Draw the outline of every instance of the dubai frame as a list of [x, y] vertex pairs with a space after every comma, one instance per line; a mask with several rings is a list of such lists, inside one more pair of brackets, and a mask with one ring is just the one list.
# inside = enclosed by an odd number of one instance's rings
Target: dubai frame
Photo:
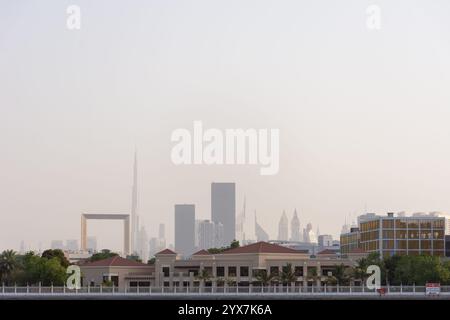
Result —
[[87, 220], [124, 220], [124, 232], [123, 247], [123, 251], [124, 255], [130, 255], [130, 216], [127, 214], [81, 214], [81, 251], [87, 251]]

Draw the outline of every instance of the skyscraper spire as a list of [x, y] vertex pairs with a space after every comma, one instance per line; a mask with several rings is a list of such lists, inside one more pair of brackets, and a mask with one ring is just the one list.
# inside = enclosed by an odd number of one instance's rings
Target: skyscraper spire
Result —
[[278, 236], [278, 240], [285, 241], [289, 240], [288, 239], [288, 219], [284, 210], [283, 211], [279, 223]]
[[294, 215], [291, 221], [291, 241], [299, 241], [301, 240], [300, 229], [300, 222], [297, 214], [297, 210], [295, 208], [294, 213]]
[[137, 154], [137, 150], [135, 150], [134, 158], [133, 175], [132, 195], [131, 212], [131, 253], [134, 254], [137, 252], [138, 237], [139, 229], [139, 225], [137, 213], [138, 209], [138, 173]]

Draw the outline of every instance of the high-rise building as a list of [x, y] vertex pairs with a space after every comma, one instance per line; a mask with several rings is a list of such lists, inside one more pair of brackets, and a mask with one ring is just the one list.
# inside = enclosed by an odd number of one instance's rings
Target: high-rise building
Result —
[[134, 159], [133, 174], [132, 196], [131, 207], [131, 254], [137, 254], [137, 249], [139, 233], [138, 208], [138, 170], [137, 155], [137, 151], [135, 151]]
[[159, 230], [158, 235], [159, 239], [165, 239], [165, 224], [161, 223], [159, 225]]
[[303, 232], [303, 241], [309, 243], [317, 243], [317, 237], [314, 231], [311, 223], [308, 223], [306, 227]]
[[212, 221], [216, 223], [222, 223], [224, 230], [224, 241], [228, 246], [236, 237], [235, 228], [236, 230], [236, 220], [235, 213], [236, 209], [235, 194], [235, 183], [211, 183], [211, 211]]
[[96, 237], [88, 237], [87, 240], [87, 248], [88, 252], [93, 253], [97, 252], [97, 241]]
[[20, 246], [20, 250], [19, 253], [23, 255], [24, 253], [25, 255], [26, 247], [25, 249], [25, 244], [24, 240], [21, 240]]
[[257, 221], [256, 212], [255, 213], [255, 235], [258, 242], [263, 241], [269, 241], [269, 236], [267, 232], [259, 225]]
[[278, 227], [278, 240], [285, 241], [289, 240], [288, 239], [288, 219], [284, 210], [283, 212], [280, 219]]
[[152, 237], [149, 242], [149, 257], [153, 257], [156, 253], [161, 251], [162, 250], [166, 248], [165, 242], [163, 243], [160, 241], [162, 240], [156, 237]]
[[141, 226], [138, 237], [138, 247], [139, 249], [138, 254], [142, 262], [145, 263], [148, 261], [149, 255], [149, 243], [148, 236], [146, 230], [144, 226]]
[[194, 252], [195, 246], [195, 204], [179, 204], [175, 206], [175, 251], [180, 254], [184, 256], [189, 256]]
[[245, 241], [245, 229], [246, 209], [246, 199], [244, 196], [244, 200], [243, 209], [242, 211], [237, 218], [236, 227], [236, 240], [240, 241], [241, 243]]
[[226, 246], [228, 244], [225, 244], [224, 239], [224, 231], [223, 224], [221, 223], [214, 223], [214, 247], [216, 247], [218, 248]]
[[62, 240], [52, 240], [51, 243], [51, 249], [58, 249], [62, 250], [64, 249], [64, 245]]
[[318, 237], [318, 241], [319, 247], [329, 247], [333, 246], [333, 239], [332, 235], [319, 235]]
[[198, 223], [198, 237], [199, 241], [198, 245], [198, 249], [207, 249], [215, 247], [215, 226], [213, 222], [209, 220], [200, 220]]
[[299, 241], [301, 240], [300, 229], [300, 222], [297, 214], [297, 210], [295, 208], [294, 213], [294, 215], [291, 221], [291, 241]]

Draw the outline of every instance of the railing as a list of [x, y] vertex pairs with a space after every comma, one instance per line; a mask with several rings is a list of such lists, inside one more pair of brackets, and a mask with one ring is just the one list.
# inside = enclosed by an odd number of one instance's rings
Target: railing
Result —
[[[349, 296], [364, 296], [379, 295], [378, 290], [370, 290], [365, 287], [359, 286], [280, 286], [241, 286], [209, 287], [126, 287], [94, 286], [82, 287], [78, 289], [70, 289], [66, 287], [48, 286], [0, 286], [0, 296], [24, 296], [28, 295], [33, 296], [41, 295], [45, 296], [52, 295], [58, 296], [65, 295], [184, 295], [199, 295], [203, 294], [212, 295], [247, 295], [251, 294], [256, 295], [294, 295], [309, 296], [313, 295], [318, 296], [336, 295]], [[425, 295], [425, 286], [382, 286], [385, 295]], [[450, 286], [440, 286], [441, 295], [446, 295], [450, 296]]]

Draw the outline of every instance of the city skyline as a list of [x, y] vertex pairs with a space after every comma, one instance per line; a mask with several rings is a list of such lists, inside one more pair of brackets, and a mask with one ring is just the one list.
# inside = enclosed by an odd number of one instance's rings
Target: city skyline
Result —
[[[422, 0], [381, 2], [382, 24], [380, 30], [369, 30], [366, 23], [368, 2], [349, 2], [344, 5], [330, 0], [315, 2], [287, 1], [277, 6], [266, 0], [241, 4], [200, 0], [196, 3], [153, 1], [137, 4], [111, 0], [106, 3], [79, 0], [82, 21], [80, 30], [67, 29], [67, 3], [33, 2], [14, 4], [6, 2], [0, 5], [0, 109], [0, 144], [2, 148], [0, 190], [0, 249], [20, 249], [23, 240], [27, 247], [47, 249], [52, 240], [79, 239], [79, 219], [82, 212], [104, 214], [117, 212], [131, 214], [130, 192], [134, 149], [139, 151], [139, 188], [137, 214], [149, 238], [157, 237], [159, 223], [165, 223], [167, 244], [174, 242], [174, 203], [196, 203], [196, 219], [211, 219], [210, 182], [231, 181], [236, 184], [237, 216], [246, 197], [247, 217], [244, 233], [247, 239], [254, 237], [253, 211], [257, 212], [258, 223], [272, 239], [277, 237], [279, 215], [284, 209], [290, 216], [296, 207], [302, 230], [309, 223], [337, 239], [345, 219], [351, 225], [361, 213], [450, 211], [447, 182], [450, 176], [448, 85], [450, 72], [449, 1], [437, 0], [430, 6]], [[279, 130], [279, 169], [277, 175], [261, 176], [257, 165], [175, 165], [171, 159], [171, 134], [182, 127], [191, 130], [194, 121], [201, 121], [205, 128], [223, 131], [229, 129]], [[122, 249], [120, 222], [91, 222], [89, 229], [97, 238], [97, 248]]]

